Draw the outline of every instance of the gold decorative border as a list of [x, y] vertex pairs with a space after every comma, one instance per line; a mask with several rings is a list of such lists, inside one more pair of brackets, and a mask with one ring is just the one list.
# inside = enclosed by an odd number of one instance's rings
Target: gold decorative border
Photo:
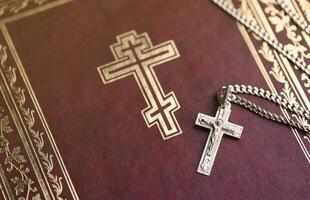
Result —
[[39, 6], [43, 4], [54, 0], [2, 0], [0, 3], [0, 17], [1, 17], [6, 14], [9, 14], [14, 15], [19, 12], [28, 8], [31, 4], [34, 6]]
[[[37, 177], [45, 199], [65, 199], [62, 193], [64, 185], [70, 189], [70, 199], [78, 199], [77, 195], [49, 128], [24, 69], [5, 24], [42, 12], [71, 1], [72, 0], [49, 0], [39, 3], [41, 0], [20, 0], [20, 2], [27, 2], [19, 9], [14, 9], [12, 5], [0, 6], [0, 24], [1, 30], [16, 66], [17, 67], [13, 67], [6, 65], [7, 59], [6, 49], [2, 46], [0, 53], [1, 92], [6, 100], [6, 102], [19, 133], [22, 138], [27, 153]], [[303, 87], [308, 88], [306, 79], [300, 81], [300, 77], [296, 75], [294, 68], [285, 58], [270, 49], [266, 44], [262, 44], [261, 48], [257, 49], [254, 44], [255, 37], [248, 33], [246, 29], [239, 25], [238, 27], [258, 65], [264, 78], [271, 89], [275, 92], [280, 91], [281, 94], [291, 101], [297, 101], [310, 110], [310, 101]], [[248, 10], [262, 27], [265, 27], [268, 32], [276, 37], [276, 34], [260, 5], [263, 1], [253, 0], [246, 1]], [[3, 195], [4, 199], [15, 199], [9, 181], [5, 175], [5, 171], [0, 164], [0, 188]], [[293, 132], [306, 158], [310, 162], [309, 150], [310, 138], [301, 138], [301, 134], [293, 128]], [[299, 13], [307, 11], [300, 3], [304, 3], [304, 0], [293, 0], [293, 6]], [[60, 175], [52, 170], [59, 164], [61, 171]], [[52, 146], [53, 152], [47, 151], [43, 147], [48, 144]], [[310, 40], [307, 36], [301, 33], [303, 38], [309, 46]], [[275, 82], [282, 83], [283, 87], [279, 89], [275, 87]], [[42, 124], [43, 130], [36, 129], [36, 124]], [[263, 63], [267, 61], [271, 66], [269, 70]], [[38, 3], [37, 6], [29, 6], [31, 1], [34, 3]], [[39, 195], [34, 195], [33, 200], [39, 199]], [[26, 96], [31, 97], [26, 104]], [[265, 2], [275, 2], [275, 0], [264, 1]], [[25, 84], [25, 88], [17, 83]], [[34, 107], [28, 106], [30, 102]], [[305, 13], [308, 20], [309, 14]], [[6, 13], [11, 11], [12, 15]], [[21, 79], [17, 81], [19, 75]], [[285, 116], [289, 114], [284, 112]], [[305, 143], [309, 140], [309, 144]], [[245, 2], [245, 0], [240, 1]]]
[[14, 196], [12, 191], [10, 187], [9, 181], [5, 175], [5, 173], [11, 174], [10, 180], [14, 187], [14, 194], [20, 199], [29, 199], [29, 197], [32, 193], [33, 198], [41, 199], [41, 194], [36, 192], [38, 192], [31, 177], [29, 177], [29, 172], [31, 171], [26, 165], [27, 161], [25, 157], [21, 151], [21, 147], [13, 145], [12, 146], [7, 136], [14, 134], [15, 130], [11, 128], [9, 116], [7, 115], [6, 110], [0, 107], [0, 152], [1, 158], [4, 160], [3, 167], [0, 163], [0, 173], [1, 179], [4, 185], [4, 189], [10, 198]]
[[49, 0], [49, 3], [44, 3], [43, 5], [32, 8], [19, 13], [15, 15], [8, 16], [4, 18], [0, 19], [0, 24], [5, 24], [22, 19], [26, 17], [40, 13], [46, 11], [55, 7], [57, 7], [70, 2], [75, 1], [73, 0]]
[[[307, 84], [306, 80], [303, 74], [299, 75], [299, 71], [295, 69], [287, 59], [271, 48], [266, 43], [261, 41], [259, 48], [255, 43], [259, 42], [259, 38], [249, 32], [242, 26], [238, 24], [239, 29], [255, 60], [265, 80], [272, 91], [281, 95], [291, 102], [297, 102], [310, 110], [310, 103], [307, 94], [310, 91], [304, 90], [310, 87], [310, 84]], [[268, 32], [273, 37], [277, 40], [278, 33], [285, 30], [287, 34], [286, 35], [289, 41], [293, 43], [287, 43], [286, 46], [290, 51], [294, 52], [299, 56], [306, 60], [310, 58], [308, 55], [310, 40], [302, 33], [298, 33], [293, 26], [289, 24], [290, 22], [284, 12], [278, 12], [276, 6], [276, 0], [247, 0], [249, 1], [241, 0], [240, 10]], [[309, 163], [310, 163], [310, 156], [309, 151], [310, 145], [308, 135], [305, 136], [296, 129], [292, 129], [294, 135], [302, 151]], [[307, 121], [295, 115], [291, 115], [297, 120], [303, 123], [307, 123]], [[289, 116], [289, 114], [283, 110], [282, 110], [285, 116]], [[293, 3], [296, 7], [298, 4], [293, 0]], [[276, 85], [282, 85], [281, 88], [274, 86]], [[304, 43], [308, 44], [308, 48], [304, 46]], [[272, 64], [270, 67], [268, 63]]]
[[[11, 97], [11, 100], [14, 105], [21, 120], [22, 126], [26, 128], [27, 135], [32, 136], [32, 140], [29, 141], [33, 143], [31, 146], [36, 148], [38, 154], [37, 157], [42, 160], [40, 168], [45, 168], [46, 174], [48, 178], [48, 182], [50, 182], [56, 196], [58, 200], [62, 193], [63, 187], [61, 182], [62, 178], [53, 174], [54, 163], [52, 158], [55, 156], [43, 150], [45, 143], [44, 137], [45, 133], [34, 129], [36, 121], [35, 117], [36, 111], [27, 106], [26, 108], [26, 100], [25, 89], [20, 86], [16, 84], [17, 80], [16, 69], [18, 68], [6, 65], [6, 63], [8, 56], [6, 51], [6, 47], [0, 46], [0, 53], [1, 73], [4, 83], [6, 88], [10, 94], [5, 98]], [[49, 196], [47, 190], [44, 189], [47, 197]], [[36, 161], [32, 160], [32, 164]], [[2, 90], [5, 90], [3, 86]], [[43, 181], [43, 177], [41, 181]]]
[[[39, 0], [29, 0], [27, 3], [31, 1], [39, 5], [23, 11], [15, 15], [0, 19], [0, 28], [10, 52], [7, 54], [6, 46], [0, 45], [0, 75], [1, 91], [13, 118], [26, 150], [32, 167], [35, 173], [41, 189], [44, 195], [44, 199], [55, 199], [59, 200], [66, 199], [79, 199], [59, 152], [38, 102], [29, 81], [6, 26], [6, 24], [47, 10], [73, 0], [43, 0], [40, 4]], [[5, 199], [14, 199], [18, 197], [7, 191], [12, 191], [9, 181], [5, 176], [5, 172], [0, 166], [0, 189]], [[19, 199], [27, 199], [37, 200], [41, 199], [41, 195], [27, 196]], [[6, 65], [8, 57], [12, 57], [16, 66]], [[63, 193], [64, 187], [69, 193]], [[60, 170], [54, 171], [55, 166], [56, 167]], [[30, 99], [27, 103], [26, 99], [29, 97]], [[45, 146], [52, 150], [47, 150]]]

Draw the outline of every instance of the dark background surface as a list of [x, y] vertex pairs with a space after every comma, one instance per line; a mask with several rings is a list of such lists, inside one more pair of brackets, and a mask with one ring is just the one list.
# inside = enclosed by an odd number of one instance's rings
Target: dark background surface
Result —
[[[240, 141], [224, 136], [222, 141], [210, 177], [205, 177], [195, 172], [209, 132], [194, 126], [194, 121], [198, 112], [214, 116], [217, 108], [215, 93], [222, 86], [236, 83], [240, 84], [244, 83], [267, 88], [265, 81], [233, 20], [208, 1], [200, 0], [193, 3], [188, 1], [122, 0], [105, 1], [94, 0], [90, 1], [76, 1], [18, 21], [8, 25], [8, 29], [27, 73], [80, 199], [309, 199], [309, 165], [290, 128], [265, 120], [234, 105], [232, 109], [231, 122], [244, 126], [244, 131]], [[154, 68], [165, 93], [173, 90], [182, 108], [174, 113], [184, 134], [163, 142], [157, 126], [148, 129], [140, 111], [147, 106], [133, 77], [128, 77], [107, 85], [103, 85], [96, 67], [115, 60], [108, 45], [115, 43], [117, 35], [134, 29], [139, 33], [147, 32], [155, 45], [170, 40], [174, 41], [181, 55], [178, 59], [163, 64]], [[269, 103], [258, 101], [264, 105]]]

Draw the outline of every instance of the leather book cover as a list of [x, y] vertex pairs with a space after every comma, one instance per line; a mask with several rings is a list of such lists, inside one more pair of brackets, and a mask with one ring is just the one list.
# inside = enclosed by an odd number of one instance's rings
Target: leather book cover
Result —
[[[214, 117], [218, 107], [215, 93], [223, 86], [231, 84], [244, 84], [265, 88], [277, 93], [292, 103], [297, 102], [309, 110], [310, 84], [309, 77], [299, 71], [285, 58], [226, 14], [210, 1], [116, 0], [111, 1], [91, 0], [0, 0], [0, 87], [1, 91], [0, 106], [0, 199], [39, 200], [85, 199], [89, 200], [124, 199], [254, 199], [310, 199], [309, 186], [310, 138], [306, 133], [262, 118], [234, 104], [228, 121], [244, 127], [241, 138], [237, 139], [224, 135], [219, 147], [210, 176], [204, 176], [196, 172], [203, 151], [211, 130], [195, 126], [196, 114], [201, 113]], [[310, 65], [309, 35], [301, 32], [274, 0], [239, 0], [233, 2], [237, 8]], [[291, 0], [290, 6], [306, 19], [310, 21], [309, 2], [305, 0]], [[248, 97], [261, 106], [299, 121], [304, 120], [283, 111], [267, 101]]]

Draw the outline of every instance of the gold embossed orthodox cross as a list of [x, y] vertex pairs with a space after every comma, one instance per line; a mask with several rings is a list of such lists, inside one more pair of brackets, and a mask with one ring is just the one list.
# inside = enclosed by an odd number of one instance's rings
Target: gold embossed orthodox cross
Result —
[[176, 47], [173, 41], [168, 41], [158, 45], [154, 46], [146, 33], [138, 35], [135, 31], [130, 31], [128, 32], [117, 36], [117, 43], [111, 45], [111, 49], [116, 61], [114, 61], [98, 67], [98, 71], [104, 83], [105, 84], [110, 83], [129, 76], [133, 76], [138, 84], [140, 89], [147, 104], [146, 108], [142, 110], [142, 114], [149, 128], [156, 124], [159, 129], [164, 140], [180, 134], [182, 132], [175, 117], [174, 112], [180, 108], [180, 106], [173, 92], [165, 94], [157, 77], [153, 68], [154, 67], [176, 58], [180, 56]]
[[215, 117], [210, 117], [210, 116], [199, 113], [195, 123], [197, 125], [206, 128], [211, 129], [208, 139], [206, 144], [198, 167], [197, 172], [206, 175], [210, 175], [213, 164], [222, 138], [224, 134], [239, 139], [243, 130], [243, 127], [229, 122], [228, 121], [231, 111], [231, 104], [225, 100], [228, 90], [224, 90], [218, 93], [218, 98], [221, 105], [218, 109]]

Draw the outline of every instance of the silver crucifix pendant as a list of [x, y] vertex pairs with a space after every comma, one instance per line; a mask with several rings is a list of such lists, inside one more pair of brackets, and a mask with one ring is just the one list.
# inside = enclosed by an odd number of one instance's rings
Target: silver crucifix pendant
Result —
[[218, 93], [218, 98], [221, 105], [218, 109], [215, 117], [210, 117], [210, 116], [199, 113], [195, 123], [197, 125], [206, 128], [211, 129], [209, 136], [202, 155], [197, 171], [199, 173], [209, 176], [214, 162], [215, 157], [219, 147], [219, 145], [224, 134], [234, 137], [239, 139], [243, 130], [243, 127], [229, 122], [228, 121], [231, 111], [231, 105], [227, 100], [226, 102], [227, 95], [227, 91], [224, 91], [226, 94]]

